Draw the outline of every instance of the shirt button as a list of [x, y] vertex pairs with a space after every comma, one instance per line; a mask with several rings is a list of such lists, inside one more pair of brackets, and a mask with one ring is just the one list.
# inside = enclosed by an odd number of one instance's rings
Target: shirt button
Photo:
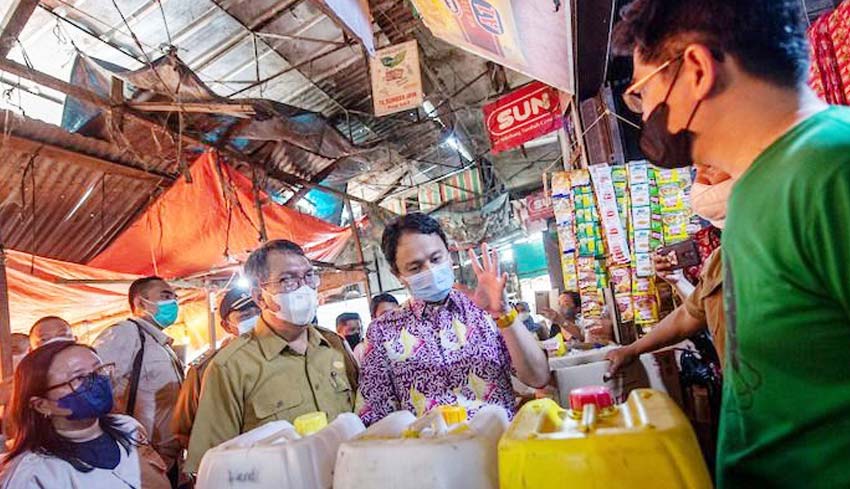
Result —
[[280, 401], [277, 402], [277, 407], [280, 408], [283, 406], [283, 401], [278, 400]]

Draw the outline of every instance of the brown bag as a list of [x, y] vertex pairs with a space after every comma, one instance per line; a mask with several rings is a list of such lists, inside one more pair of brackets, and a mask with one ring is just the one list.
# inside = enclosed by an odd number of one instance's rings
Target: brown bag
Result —
[[170, 489], [172, 487], [167, 475], [167, 469], [163, 460], [149, 444], [143, 444], [136, 447], [138, 451], [140, 468], [141, 489]]

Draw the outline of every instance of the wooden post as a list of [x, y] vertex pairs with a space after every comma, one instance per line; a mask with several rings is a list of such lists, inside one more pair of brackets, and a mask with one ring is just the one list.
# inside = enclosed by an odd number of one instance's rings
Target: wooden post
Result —
[[370, 285], [368, 269], [365, 265], [365, 259], [362, 244], [356, 224], [350, 200], [351, 199], [345, 198], [344, 201], [349, 213], [351, 220], [351, 224], [352, 234], [355, 241], [355, 246], [359, 262], [364, 264], [365, 282], [365, 287], [367, 298], [371, 300], [372, 294]]
[[205, 288], [207, 293], [208, 317], [209, 350], [213, 352], [216, 348], [216, 294], [208, 280], [205, 284]]
[[[377, 252], [374, 255], [374, 261], [376, 273], [377, 284], [379, 289], [379, 293], [383, 293], [384, 291], [381, 277], [380, 264]], [[371, 296], [370, 299], [371, 301]]]
[[13, 375], [12, 348], [8, 288], [5, 264], [6, 264], [6, 258], [5, 251], [2, 244], [0, 244], [0, 372], [3, 380], [10, 379]]

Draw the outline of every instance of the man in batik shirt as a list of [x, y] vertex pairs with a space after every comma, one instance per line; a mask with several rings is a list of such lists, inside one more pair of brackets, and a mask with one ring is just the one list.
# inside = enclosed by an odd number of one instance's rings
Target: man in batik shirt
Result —
[[445, 234], [434, 219], [423, 214], [416, 213], [403, 216], [388, 226], [383, 234], [382, 249], [395, 274], [411, 293], [412, 299], [399, 309], [389, 312], [371, 324], [367, 332], [367, 347], [361, 370], [361, 386], [357, 412], [368, 426], [397, 410], [409, 410], [420, 416], [437, 405], [460, 404], [472, 415], [484, 404], [503, 406], [511, 416], [515, 411], [515, 399], [511, 384], [512, 371], [525, 384], [538, 388], [548, 384], [549, 372], [547, 358], [535, 339], [505, 300], [506, 274], [501, 274], [497, 253], [483, 245], [481, 261], [470, 250], [469, 254], [478, 282], [475, 290], [455, 291], [454, 270]]

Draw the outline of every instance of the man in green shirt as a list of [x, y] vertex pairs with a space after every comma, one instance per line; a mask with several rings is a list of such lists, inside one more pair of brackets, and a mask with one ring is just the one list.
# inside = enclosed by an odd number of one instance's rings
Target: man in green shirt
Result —
[[624, 12], [614, 35], [616, 47], [633, 55], [635, 80], [623, 97], [645, 119], [640, 146], [651, 161], [665, 167], [687, 166], [695, 162], [717, 168], [738, 179], [730, 200], [723, 241], [724, 289], [727, 323], [726, 362], [717, 467], [718, 487], [850, 487], [850, 354], [850, 279], [847, 274], [850, 257], [850, 108], [827, 108], [806, 86], [808, 49], [800, 2], [789, 0], [635, 0]]
[[300, 415], [323, 410], [331, 421], [341, 413], [353, 411], [357, 383], [358, 367], [343, 339], [334, 332], [316, 327], [313, 323], [318, 303], [319, 277], [299, 246], [287, 240], [275, 240], [267, 243], [252, 253], [245, 265], [245, 274], [252, 283], [253, 300], [260, 308], [261, 314], [254, 330], [233, 340], [213, 357], [204, 374], [200, 396], [189, 442], [186, 472], [196, 473], [206, 451], [241, 434], [272, 421], [283, 420], [291, 422]]

